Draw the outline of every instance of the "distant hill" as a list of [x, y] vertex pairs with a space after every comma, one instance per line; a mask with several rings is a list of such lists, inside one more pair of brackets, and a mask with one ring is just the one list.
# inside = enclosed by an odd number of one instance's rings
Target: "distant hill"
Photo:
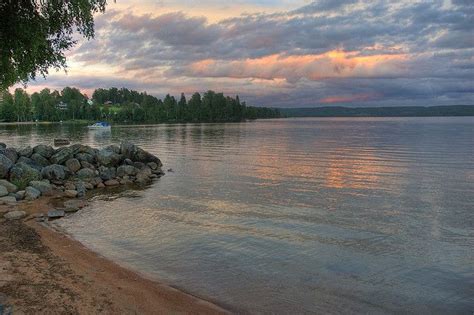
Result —
[[341, 107], [325, 107], [303, 108], [281, 108], [280, 113], [286, 117], [412, 117], [435, 116], [474, 116], [474, 105], [453, 105], [451, 106], [432, 106], [428, 107], [418, 106], [388, 107], [361, 107], [357, 108]]

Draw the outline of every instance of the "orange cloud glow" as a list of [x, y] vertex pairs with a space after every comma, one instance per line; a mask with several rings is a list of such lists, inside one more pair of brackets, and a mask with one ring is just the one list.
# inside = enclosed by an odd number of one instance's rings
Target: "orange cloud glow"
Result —
[[398, 74], [405, 69], [402, 63], [409, 58], [404, 54], [383, 54], [377, 55], [361, 56], [359, 52], [348, 52], [336, 50], [316, 55], [293, 55], [289, 56], [280, 54], [271, 55], [259, 58], [231, 61], [208, 59], [193, 63], [185, 69], [186, 74], [193, 76], [205, 77], [255, 78], [268, 80], [279, 79], [285, 79], [289, 81], [295, 81], [304, 78], [311, 80], [318, 80], [327, 78], [348, 77], [364, 77], [387, 76]]

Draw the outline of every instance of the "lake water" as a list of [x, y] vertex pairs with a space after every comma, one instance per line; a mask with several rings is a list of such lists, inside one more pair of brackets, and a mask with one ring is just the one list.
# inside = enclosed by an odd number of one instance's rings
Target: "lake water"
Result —
[[49, 142], [55, 137], [70, 137], [77, 141], [97, 147], [129, 140], [158, 155], [166, 168], [174, 169], [145, 190], [118, 193], [112, 201], [95, 198], [89, 207], [58, 223], [76, 238], [101, 254], [148, 275], [239, 312], [292, 314], [301, 313], [472, 313], [474, 307], [474, 117], [464, 118], [360, 118], [268, 120], [236, 124], [203, 124], [113, 127], [111, 133], [91, 132], [81, 126], [0, 126], [0, 141], [17, 146]]

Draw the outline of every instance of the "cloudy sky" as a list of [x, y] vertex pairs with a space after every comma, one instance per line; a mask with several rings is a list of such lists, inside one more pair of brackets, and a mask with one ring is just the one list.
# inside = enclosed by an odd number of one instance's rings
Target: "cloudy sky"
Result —
[[474, 0], [389, 1], [385, 0], [360, 1], [356, 0], [236, 0], [232, 1], [214, 0], [118, 0], [109, 4], [107, 12], [96, 17], [96, 39], [89, 41], [81, 41], [68, 55], [69, 72], [51, 73], [47, 80], [40, 79], [29, 84], [30, 92], [46, 87], [60, 89], [65, 86], [75, 86], [90, 94], [95, 88], [122, 87], [144, 91], [160, 97], [168, 93], [176, 95], [211, 89], [233, 95], [238, 94], [250, 104], [275, 107], [346, 106], [436, 105], [474, 104]]

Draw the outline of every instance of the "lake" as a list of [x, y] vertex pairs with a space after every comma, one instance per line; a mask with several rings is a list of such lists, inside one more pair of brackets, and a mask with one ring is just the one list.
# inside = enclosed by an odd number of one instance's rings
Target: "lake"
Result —
[[95, 197], [89, 207], [57, 223], [88, 247], [124, 265], [164, 282], [242, 313], [458, 313], [473, 314], [474, 301], [474, 117], [445, 118], [320, 118], [267, 120], [230, 124], [186, 124], [143, 126], [114, 126], [111, 132], [90, 131], [82, 126], [52, 125], [0, 126], [0, 140], [15, 147], [50, 142], [56, 137], [64, 137], [96, 147], [130, 141], [159, 156], [166, 169], [174, 169], [148, 188], [114, 193], [108, 198]]

